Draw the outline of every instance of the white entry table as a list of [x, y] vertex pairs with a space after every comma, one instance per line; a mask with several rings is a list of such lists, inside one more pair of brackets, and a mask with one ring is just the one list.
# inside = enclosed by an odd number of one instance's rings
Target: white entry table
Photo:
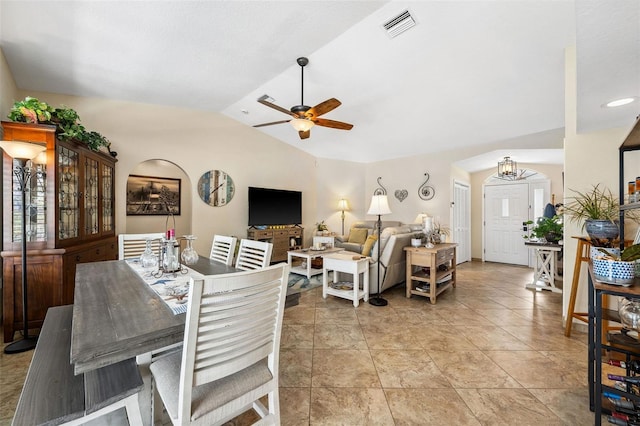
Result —
[[531, 284], [524, 286], [529, 289], [540, 290], [549, 290], [558, 293], [562, 293], [562, 289], [555, 285], [557, 267], [556, 262], [557, 253], [561, 251], [563, 246], [558, 244], [552, 243], [525, 242], [525, 246], [529, 247], [535, 251], [536, 259], [533, 280]]
[[[331, 295], [347, 299], [352, 300], [354, 307], [358, 307], [360, 298], [368, 302], [369, 294], [369, 261], [367, 257], [361, 256], [356, 253], [346, 252], [341, 253], [336, 253], [323, 256], [323, 298], [327, 299], [327, 295]], [[338, 282], [338, 272], [351, 273], [353, 277], [352, 284], [349, 286], [345, 284], [343, 290], [341, 283]], [[333, 271], [333, 281], [329, 284], [328, 275], [329, 271]], [[363, 285], [360, 290], [359, 278], [363, 273]]]

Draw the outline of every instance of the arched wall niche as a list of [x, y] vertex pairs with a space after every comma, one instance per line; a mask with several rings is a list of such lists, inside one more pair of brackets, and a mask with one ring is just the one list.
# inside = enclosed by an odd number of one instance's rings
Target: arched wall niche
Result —
[[[180, 179], [180, 214], [173, 216], [175, 222], [176, 236], [179, 236], [191, 234], [192, 224], [192, 187], [189, 177], [181, 167], [174, 163], [163, 159], [151, 159], [140, 163], [132, 169], [129, 175], [136, 175], [165, 178]], [[165, 232], [167, 228], [173, 228], [173, 220], [164, 215], [126, 215], [126, 233], [142, 233]]]

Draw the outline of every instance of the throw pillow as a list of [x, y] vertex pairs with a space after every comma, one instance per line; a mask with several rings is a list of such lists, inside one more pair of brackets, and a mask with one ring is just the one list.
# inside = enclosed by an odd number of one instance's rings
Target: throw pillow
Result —
[[377, 236], [373, 235], [369, 235], [371, 236], [368, 236], [366, 241], [364, 245], [363, 246], [362, 253], [360, 253], [364, 256], [370, 256], [372, 248], [377, 240]]
[[353, 228], [350, 230], [348, 242], [350, 243], [363, 244], [366, 242], [367, 236], [367, 229], [365, 228]]

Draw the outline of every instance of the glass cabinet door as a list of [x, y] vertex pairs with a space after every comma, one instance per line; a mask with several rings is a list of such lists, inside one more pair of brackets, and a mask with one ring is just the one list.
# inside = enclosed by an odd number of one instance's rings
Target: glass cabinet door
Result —
[[84, 215], [84, 221], [85, 235], [90, 236], [95, 235], [100, 233], [99, 223], [100, 213], [98, 208], [99, 202], [99, 162], [96, 160], [89, 157], [85, 157], [84, 166], [84, 195], [83, 199]]
[[80, 216], [79, 205], [79, 153], [60, 144], [57, 149], [58, 157], [58, 203], [59, 207], [58, 216], [58, 240], [66, 240], [79, 237]]
[[102, 204], [101, 208], [102, 216], [102, 229], [103, 233], [115, 232], [115, 221], [113, 204], [114, 196], [114, 167], [103, 163], [102, 168]]
[[[29, 169], [30, 177], [26, 183], [25, 199], [26, 225], [26, 238], [28, 242], [42, 242], [47, 240], [46, 201], [46, 164], [41, 164], [35, 161], [29, 161], [26, 166]], [[18, 180], [14, 172], [12, 175], [12, 229], [12, 242], [21, 242], [22, 238], [22, 196]], [[17, 160], [13, 160], [13, 164], [14, 170], [18, 165]]]

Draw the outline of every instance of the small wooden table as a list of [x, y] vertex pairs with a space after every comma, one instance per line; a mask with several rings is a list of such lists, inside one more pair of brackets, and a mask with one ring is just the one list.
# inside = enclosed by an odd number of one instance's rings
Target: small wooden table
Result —
[[549, 290], [558, 293], [562, 293], [562, 289], [555, 285], [556, 272], [557, 268], [556, 263], [556, 259], [557, 253], [561, 251], [563, 246], [555, 243], [547, 243], [525, 242], [525, 246], [535, 250], [536, 258], [533, 281], [525, 286], [527, 289], [542, 290]]
[[[323, 257], [323, 298], [327, 299], [327, 295], [331, 295], [347, 299], [352, 300], [354, 307], [358, 307], [360, 298], [368, 302], [369, 292], [369, 261], [367, 257], [359, 256], [355, 253], [335, 253]], [[353, 274], [352, 289], [346, 289], [334, 288], [329, 285], [328, 274], [329, 271], [333, 271], [333, 283], [337, 284], [337, 278], [338, 272]], [[363, 288], [360, 289], [359, 278], [363, 273]]]
[[[409, 298], [413, 295], [428, 297], [433, 305], [435, 304], [437, 296], [449, 288], [456, 286], [456, 251], [457, 243], [443, 243], [437, 244], [432, 248], [420, 247], [405, 247], [406, 255], [406, 297]], [[447, 269], [439, 270], [440, 265], [445, 265]], [[424, 287], [428, 284], [428, 290]]]

